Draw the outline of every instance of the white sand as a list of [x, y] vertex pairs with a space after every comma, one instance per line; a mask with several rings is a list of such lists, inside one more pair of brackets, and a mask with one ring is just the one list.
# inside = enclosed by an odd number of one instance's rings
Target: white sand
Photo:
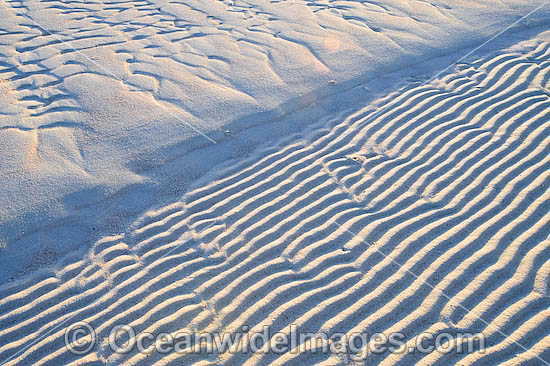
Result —
[[335, 356], [223, 354], [212, 358], [201, 355], [114, 355], [104, 344], [85, 356], [71, 355], [63, 345], [63, 321], [84, 320], [93, 325], [102, 339], [115, 324], [124, 323], [154, 332], [190, 329], [233, 332], [245, 326], [287, 331], [290, 324], [328, 332], [404, 332], [410, 341], [421, 332], [447, 329], [484, 333], [489, 347], [485, 353], [370, 356], [368, 365], [542, 365], [550, 360], [550, 266], [550, 33], [546, 31], [550, 5], [517, 24], [513, 29], [429, 83], [425, 81], [541, 2], [509, 1], [481, 5], [476, 2], [325, 2], [208, 1], [64, 2], [59, 1], [1, 2], [0, 91], [1, 206], [0, 233], [3, 283], [0, 288], [0, 362], [9, 359], [6, 365], [218, 365], [341, 365], [346, 361]]

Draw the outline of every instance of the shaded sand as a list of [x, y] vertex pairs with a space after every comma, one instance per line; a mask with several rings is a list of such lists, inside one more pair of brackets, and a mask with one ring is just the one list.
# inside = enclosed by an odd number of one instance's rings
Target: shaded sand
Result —
[[[550, 265], [550, 60], [550, 34], [546, 34], [487, 56], [465, 60], [455, 70], [428, 84], [413, 82], [351, 114], [325, 121], [302, 133], [253, 152], [248, 159], [237, 159], [198, 181], [180, 202], [147, 212], [121, 235], [101, 238], [83, 260], [66, 259], [59, 270], [22, 279], [3, 287], [0, 303], [0, 360], [22, 351], [5, 365], [341, 365], [352, 364], [338, 356], [299, 354], [146, 355], [133, 353], [127, 356], [113, 354], [103, 341], [114, 324], [129, 324], [139, 331], [174, 332], [182, 329], [235, 332], [245, 324], [256, 330], [270, 324], [272, 331], [287, 332], [292, 322], [307, 331], [344, 332], [403, 332], [409, 341], [422, 332], [482, 332], [487, 338], [487, 351], [467, 354], [440, 354], [370, 355], [366, 365], [538, 365], [550, 362]], [[80, 357], [69, 354], [63, 344], [64, 326], [56, 328], [59, 323], [85, 320], [95, 327], [102, 342], [88, 355]]]

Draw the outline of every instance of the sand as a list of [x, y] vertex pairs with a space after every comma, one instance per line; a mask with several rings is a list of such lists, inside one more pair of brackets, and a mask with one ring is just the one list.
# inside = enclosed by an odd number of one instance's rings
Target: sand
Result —
[[[2, 207], [1, 213], [0, 356], [1, 365], [352, 365], [347, 355], [295, 353], [273, 354], [115, 354], [105, 342], [112, 327], [121, 323], [154, 333], [184, 330], [234, 333], [243, 327], [288, 332], [292, 323], [307, 331], [404, 333], [409, 344], [422, 332], [472, 332], [486, 335], [487, 349], [464, 354], [419, 353], [368, 355], [366, 365], [544, 365], [550, 362], [550, 193], [550, 34], [544, 7], [471, 55], [467, 53], [541, 3], [509, 1], [483, 5], [472, 2], [362, 2], [166, 1], [104, 2], [0, 2], [5, 21], [0, 32], [1, 151]], [[84, 320], [95, 328], [100, 343], [86, 355], [72, 355], [63, 344], [67, 325]]]

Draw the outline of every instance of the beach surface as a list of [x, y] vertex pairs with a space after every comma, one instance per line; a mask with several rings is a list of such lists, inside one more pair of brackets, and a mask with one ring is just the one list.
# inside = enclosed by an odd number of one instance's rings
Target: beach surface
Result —
[[[550, 131], [550, 5], [535, 1], [213, 1], [0, 1], [0, 233], [0, 365], [383, 365], [550, 366]], [[421, 334], [483, 334], [485, 347], [466, 352], [457, 351], [464, 339], [447, 342], [454, 352], [374, 352], [357, 361], [348, 353], [306, 352], [114, 352], [108, 343], [110, 331], [120, 323], [153, 335], [181, 331], [235, 334], [241, 330], [290, 334], [293, 325], [303, 332], [403, 334], [408, 351], [416, 349]], [[66, 343], [67, 326], [82, 321], [94, 328], [95, 345], [82, 355], [71, 352]]]

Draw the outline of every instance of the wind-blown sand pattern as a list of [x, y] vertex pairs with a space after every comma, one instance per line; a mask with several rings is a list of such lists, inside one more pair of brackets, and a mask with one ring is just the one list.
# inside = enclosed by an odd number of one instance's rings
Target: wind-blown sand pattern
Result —
[[[387, 79], [388, 74], [401, 72], [424, 79], [440, 69], [429, 62], [441, 57], [460, 58], [451, 55], [477, 46], [512, 23], [516, 25], [503, 38], [508, 39], [519, 31], [540, 26], [547, 28], [550, 7], [542, 7], [539, 0], [501, 0], [497, 3], [474, 0], [371, 0], [367, 1], [281, 0], [0, 0], [0, 187], [0, 254], [11, 259], [0, 268], [0, 277], [13, 279], [55, 262], [67, 252], [86, 251], [102, 236], [116, 235], [152, 206], [165, 205], [178, 199], [212, 167], [233, 158], [252, 154], [268, 140], [280, 140], [303, 130], [320, 119], [366, 104], [397, 85]], [[539, 7], [535, 13], [517, 23], [523, 15]]]
[[[403, 332], [410, 343], [420, 332], [482, 332], [487, 338], [487, 350], [468, 354], [395, 354], [369, 355], [366, 365], [543, 365], [550, 362], [550, 237], [550, 44], [543, 34], [530, 42], [476, 60], [463, 61], [455, 70], [427, 84], [413, 82], [354, 113], [323, 122], [253, 154], [247, 160], [237, 159], [196, 183], [180, 202], [146, 213], [124, 233], [98, 241], [85, 259], [60, 264], [59, 270], [22, 279], [4, 288], [0, 306], [0, 361], [12, 357], [5, 365], [347, 365], [348, 359], [322, 354], [233, 354], [209, 355], [114, 354], [103, 341], [115, 324], [129, 324], [139, 331], [174, 332], [184, 329], [217, 332], [237, 332], [244, 324], [258, 330], [268, 324], [273, 332], [288, 331], [290, 324], [298, 324], [301, 330], [332, 332]], [[67, 324], [81, 320], [93, 325], [101, 342], [92, 353], [81, 357], [70, 354], [62, 341]]]

